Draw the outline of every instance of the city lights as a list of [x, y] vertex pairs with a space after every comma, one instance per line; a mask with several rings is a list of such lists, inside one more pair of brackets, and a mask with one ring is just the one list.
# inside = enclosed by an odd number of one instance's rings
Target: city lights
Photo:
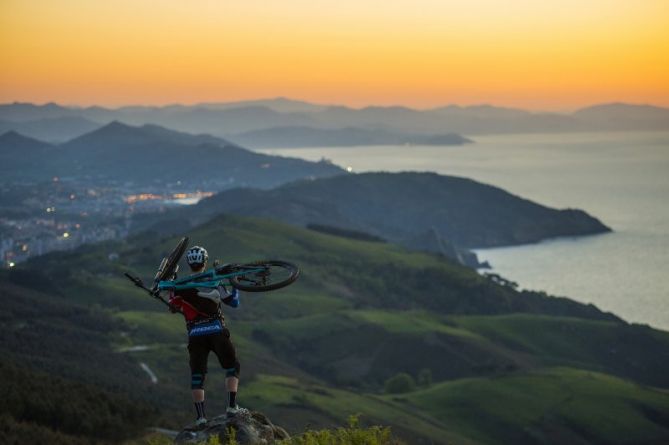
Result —
[[154, 201], [158, 200], [162, 201], [171, 200], [182, 200], [186, 199], [193, 200], [196, 202], [201, 199], [212, 196], [215, 193], [211, 192], [198, 191], [191, 193], [184, 193], [184, 192], [168, 194], [162, 195], [164, 194], [145, 193], [129, 195], [124, 198], [124, 201], [128, 204], [134, 204], [143, 201]]

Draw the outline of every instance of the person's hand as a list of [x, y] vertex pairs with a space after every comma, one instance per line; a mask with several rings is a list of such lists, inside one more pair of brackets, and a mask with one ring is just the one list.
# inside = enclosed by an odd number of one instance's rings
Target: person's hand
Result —
[[229, 295], [229, 293], [227, 289], [223, 283], [219, 284], [217, 288], [222, 299], [223, 298], [227, 298]]
[[227, 297], [223, 299], [223, 303], [234, 308], [238, 307], [240, 302], [238, 289], [233, 287], [231, 292], [227, 293]]

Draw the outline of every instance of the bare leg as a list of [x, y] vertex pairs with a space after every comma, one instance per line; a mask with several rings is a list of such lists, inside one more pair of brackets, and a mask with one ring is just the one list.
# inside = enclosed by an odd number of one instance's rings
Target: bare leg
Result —
[[236, 396], [238, 388], [238, 384], [239, 380], [237, 377], [231, 376], [232, 377], [227, 377], [225, 381], [226, 385], [226, 390], [227, 388], [229, 398], [228, 403], [229, 401], [229, 406], [233, 408], [237, 406], [236, 401]]
[[194, 404], [197, 414], [197, 422], [204, 421], [206, 417], [205, 413], [204, 400], [204, 389], [192, 389], [192, 396]]
[[239, 379], [236, 377], [227, 377], [225, 381], [226, 385], [226, 390], [229, 392], [237, 392]]
[[192, 390], [192, 394], [193, 402], [195, 403], [204, 401], [204, 390], [202, 389], [194, 389]]

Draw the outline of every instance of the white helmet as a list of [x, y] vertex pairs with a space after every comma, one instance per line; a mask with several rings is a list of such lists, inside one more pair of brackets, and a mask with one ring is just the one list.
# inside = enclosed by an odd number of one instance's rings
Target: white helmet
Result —
[[191, 267], [191, 268], [196, 267], [200, 267], [206, 263], [208, 259], [208, 255], [207, 250], [202, 247], [198, 246], [192, 246], [187, 252], [186, 256], [187, 262]]

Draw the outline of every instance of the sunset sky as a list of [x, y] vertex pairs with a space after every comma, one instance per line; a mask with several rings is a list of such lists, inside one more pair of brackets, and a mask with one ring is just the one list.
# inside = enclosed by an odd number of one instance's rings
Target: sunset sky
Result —
[[669, 0], [466, 0], [281, 0], [113, 0], [0, 0], [0, 102], [25, 101], [88, 105], [160, 104], [226, 101], [282, 96], [322, 103], [335, 103], [353, 106], [402, 104], [420, 109], [453, 103], [464, 105], [484, 103], [533, 109], [567, 110], [594, 103], [620, 101], [669, 106]]

